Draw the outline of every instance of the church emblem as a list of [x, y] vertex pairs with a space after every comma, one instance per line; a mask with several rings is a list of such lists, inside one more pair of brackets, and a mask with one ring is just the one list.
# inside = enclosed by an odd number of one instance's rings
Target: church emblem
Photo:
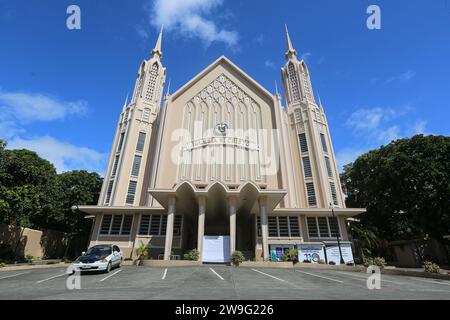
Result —
[[215, 133], [218, 135], [226, 135], [227, 131], [229, 127], [228, 124], [224, 123], [217, 123], [215, 127]]

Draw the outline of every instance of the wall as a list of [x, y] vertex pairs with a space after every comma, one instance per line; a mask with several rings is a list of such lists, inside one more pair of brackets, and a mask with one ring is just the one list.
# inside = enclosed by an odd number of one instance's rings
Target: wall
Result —
[[32, 229], [0, 224], [0, 259], [8, 260], [13, 258], [12, 255], [17, 245], [17, 256], [22, 257], [26, 255], [30, 255], [36, 258], [60, 258], [64, 255], [65, 245], [65, 234], [61, 232], [50, 230], [41, 231]]

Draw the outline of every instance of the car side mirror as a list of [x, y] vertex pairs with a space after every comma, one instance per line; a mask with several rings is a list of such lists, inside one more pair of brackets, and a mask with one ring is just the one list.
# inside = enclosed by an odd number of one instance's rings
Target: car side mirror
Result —
[[81, 254], [81, 255], [85, 255], [86, 252], [84, 250]]

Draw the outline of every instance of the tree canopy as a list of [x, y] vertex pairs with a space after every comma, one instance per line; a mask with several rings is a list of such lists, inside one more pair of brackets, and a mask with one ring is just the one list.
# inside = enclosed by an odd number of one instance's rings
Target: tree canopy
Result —
[[103, 179], [96, 173], [90, 173], [86, 171], [73, 171], [57, 174], [56, 170], [50, 162], [41, 158], [34, 152], [27, 150], [7, 150], [5, 141], [0, 140], [0, 223], [8, 224], [39, 229], [53, 229], [67, 232], [72, 230], [78, 225], [81, 229], [84, 225], [82, 214], [73, 214], [69, 207], [75, 204], [96, 204]]
[[367, 208], [367, 212], [359, 216], [360, 224], [378, 236], [389, 241], [404, 239], [414, 239], [426, 237], [431, 237], [441, 240], [442, 236], [450, 234], [450, 137], [417, 135], [408, 139], [400, 139], [380, 148], [361, 155], [355, 162], [344, 167], [344, 171], [341, 176], [342, 182], [348, 196], [346, 201], [347, 207], [362, 207]]

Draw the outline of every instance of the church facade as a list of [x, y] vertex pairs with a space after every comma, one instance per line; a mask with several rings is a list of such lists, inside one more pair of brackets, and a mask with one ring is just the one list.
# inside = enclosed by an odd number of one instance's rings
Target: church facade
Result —
[[286, 63], [281, 70], [285, 107], [278, 92], [270, 93], [225, 56], [220, 57], [174, 93], [163, 93], [167, 70], [162, 63], [162, 30], [148, 60], [143, 61], [138, 71], [133, 96], [126, 102], [120, 115], [98, 205], [79, 207], [82, 211], [96, 216], [89, 245], [112, 243], [120, 246], [126, 257], [136, 258], [135, 248], [143, 244], [149, 247], [149, 259], [182, 259], [184, 254], [193, 249], [199, 249], [201, 262], [228, 262], [233, 251], [241, 251], [249, 260], [280, 260], [286, 248], [299, 248], [301, 261], [307, 260], [313, 262], [336, 260], [336, 246], [339, 239], [345, 262], [353, 260], [346, 227], [348, 219], [366, 210], [358, 208], [346, 208], [327, 120], [321, 103], [316, 101], [307, 64], [299, 59], [286, 27], [287, 50], [285, 54]]

